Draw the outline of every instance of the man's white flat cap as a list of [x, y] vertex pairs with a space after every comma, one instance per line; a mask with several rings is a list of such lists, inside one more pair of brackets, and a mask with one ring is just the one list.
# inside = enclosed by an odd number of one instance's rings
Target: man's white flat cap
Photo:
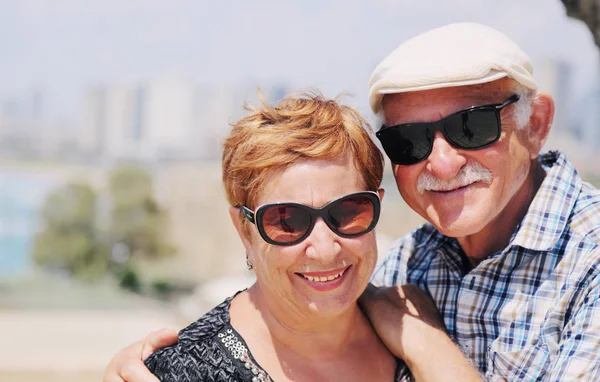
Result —
[[416, 36], [403, 43], [377, 66], [371, 76], [369, 84], [369, 96], [370, 106], [375, 114], [380, 110], [383, 95], [389, 94], [486, 83], [506, 77], [510, 77], [525, 87], [535, 90], [537, 85], [533, 77], [533, 69], [530, 59], [515, 43], [502, 33], [492, 28], [474, 23], [456, 23], [437, 28]]

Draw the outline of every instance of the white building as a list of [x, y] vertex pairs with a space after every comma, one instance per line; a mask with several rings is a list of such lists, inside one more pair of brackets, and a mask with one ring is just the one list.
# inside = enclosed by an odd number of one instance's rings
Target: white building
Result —
[[[235, 121], [245, 114], [243, 107], [244, 100], [249, 100], [256, 105], [256, 86], [236, 87], [209, 85], [199, 86], [182, 77], [160, 77], [138, 84], [126, 86], [116, 86], [92, 90], [86, 94], [82, 127], [80, 131], [80, 146], [83, 151], [104, 157], [110, 160], [129, 159], [145, 160], [216, 159], [220, 158], [222, 141], [230, 130], [230, 123]], [[281, 86], [272, 86], [263, 91], [263, 95], [271, 102], [283, 96], [285, 88]]]
[[175, 157], [182, 156], [193, 152], [198, 140], [195, 117], [195, 92], [196, 88], [192, 83], [181, 78], [160, 78], [148, 82], [139, 93], [140, 108], [137, 113], [140, 119], [136, 134], [145, 149], [159, 156]]
[[133, 88], [125, 86], [91, 90], [86, 94], [83, 118], [79, 136], [79, 143], [82, 150], [95, 155], [102, 155], [114, 158], [118, 158], [129, 154], [136, 155], [134, 142], [131, 137], [134, 123], [134, 110]]
[[575, 135], [573, 122], [571, 117], [570, 102], [571, 93], [570, 95], [569, 83], [571, 80], [571, 69], [566, 62], [554, 59], [543, 61], [536, 65], [534, 74], [538, 83], [538, 91], [548, 93], [552, 96], [555, 102], [555, 113], [552, 131], [569, 135]]

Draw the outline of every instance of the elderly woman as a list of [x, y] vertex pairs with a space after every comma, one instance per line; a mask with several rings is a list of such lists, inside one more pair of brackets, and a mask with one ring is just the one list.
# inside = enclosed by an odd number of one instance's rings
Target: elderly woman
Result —
[[177, 344], [156, 351], [145, 361], [148, 368], [162, 381], [396, 381], [408, 378], [406, 366], [388, 351], [357, 304], [357, 300], [366, 287], [376, 263], [377, 253], [374, 229], [378, 221], [383, 190], [379, 188], [383, 170], [383, 158], [365, 130], [368, 126], [355, 110], [314, 94], [285, 98], [273, 107], [266, 104], [235, 124], [224, 145], [222, 172], [232, 221], [245, 247], [247, 267], [256, 273], [256, 283], [226, 300], [180, 333]]

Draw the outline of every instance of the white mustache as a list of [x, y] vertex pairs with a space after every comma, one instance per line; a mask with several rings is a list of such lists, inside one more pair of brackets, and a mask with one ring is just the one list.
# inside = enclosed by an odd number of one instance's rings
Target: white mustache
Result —
[[448, 180], [440, 180], [433, 175], [427, 172], [422, 173], [417, 180], [417, 190], [420, 195], [427, 191], [449, 191], [472, 184], [476, 182], [482, 182], [488, 184], [492, 183], [493, 176], [492, 172], [478, 163], [469, 164], [463, 167], [456, 176]]

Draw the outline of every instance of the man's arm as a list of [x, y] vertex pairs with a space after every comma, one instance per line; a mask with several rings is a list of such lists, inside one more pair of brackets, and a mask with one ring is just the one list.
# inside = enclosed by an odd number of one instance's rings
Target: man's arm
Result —
[[368, 316], [376, 332], [391, 352], [399, 358], [403, 359], [411, 371], [416, 381], [482, 381], [481, 376], [447, 334], [442, 320], [434, 304], [429, 297], [416, 286], [412, 285], [399, 286], [386, 288], [376, 288], [370, 285], [360, 298], [359, 303]]
[[146, 367], [143, 362], [147, 358], [155, 351], [166, 346], [171, 345], [177, 342], [178, 336], [174, 330], [163, 329], [158, 331], [151, 333], [143, 340], [135, 343], [122, 350], [114, 356], [108, 365], [105, 371], [103, 382], [160, 382]]

